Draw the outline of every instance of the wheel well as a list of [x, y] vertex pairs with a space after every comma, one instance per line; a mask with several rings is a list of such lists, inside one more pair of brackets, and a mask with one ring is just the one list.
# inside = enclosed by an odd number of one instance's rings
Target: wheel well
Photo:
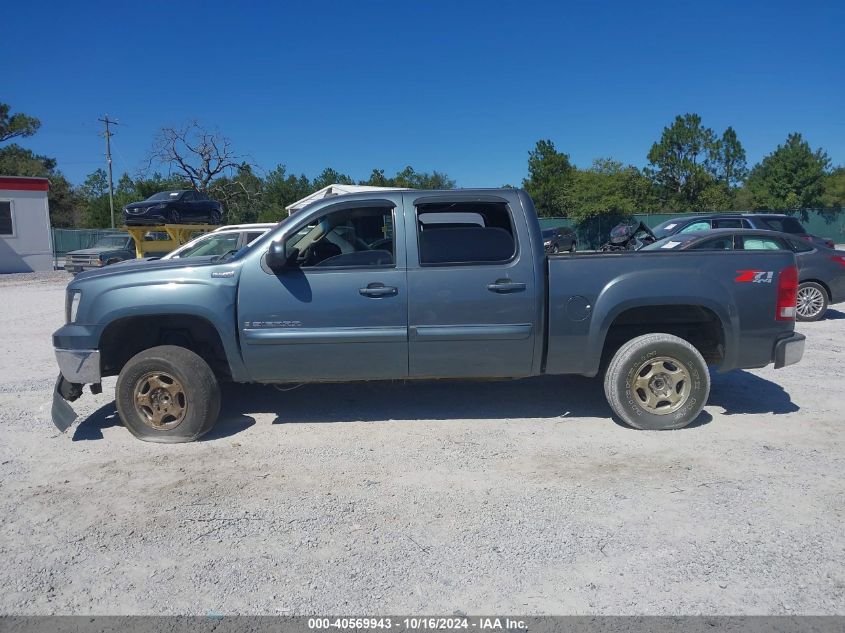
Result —
[[822, 281], [817, 279], [804, 279], [799, 283], [805, 283], [810, 282], [815, 283], [823, 287], [827, 295], [828, 302], [832, 300], [832, 296], [831, 291], [828, 285]]
[[724, 360], [725, 342], [723, 325], [717, 315], [710, 309], [695, 305], [659, 305], [633, 308], [626, 310], [616, 317], [608, 330], [603, 351], [603, 359], [605, 363], [626, 342], [640, 335], [662, 332], [675, 335], [686, 340], [698, 350], [708, 364], [719, 364]]
[[128, 360], [141, 351], [161, 345], [173, 345], [186, 348], [194, 352], [206, 361], [219, 379], [230, 379], [231, 373], [221, 338], [215, 327], [207, 320], [201, 317], [179, 314], [129, 317], [117, 320], [108, 325], [100, 338], [101, 368], [103, 376], [117, 375]]

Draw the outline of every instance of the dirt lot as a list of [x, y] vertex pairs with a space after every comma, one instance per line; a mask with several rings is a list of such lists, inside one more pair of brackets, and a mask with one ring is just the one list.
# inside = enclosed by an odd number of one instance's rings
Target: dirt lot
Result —
[[281, 393], [270, 387], [236, 386], [225, 389], [221, 423], [204, 441], [186, 445], [145, 444], [132, 438], [115, 416], [112, 378], [97, 398], [87, 393], [76, 405], [84, 420], [63, 436], [48, 421], [51, 388], [57, 372], [49, 336], [62, 322], [64, 274], [0, 277], [0, 425], [0, 614], [386, 613], [634, 613], [845, 614], [845, 419], [845, 374], [842, 370], [845, 314], [832, 310], [827, 320], [798, 327], [809, 337], [805, 361], [796, 367], [715, 375], [709, 406], [697, 425], [677, 432], [637, 432], [613, 422], [598, 381], [569, 377], [493, 383], [322, 385]]

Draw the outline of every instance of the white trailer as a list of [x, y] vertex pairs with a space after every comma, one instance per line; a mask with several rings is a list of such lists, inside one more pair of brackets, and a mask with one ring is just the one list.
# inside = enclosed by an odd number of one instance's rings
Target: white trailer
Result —
[[49, 215], [48, 198], [49, 182], [47, 178], [0, 176], [0, 273], [11, 273], [53, 270], [52, 238]]

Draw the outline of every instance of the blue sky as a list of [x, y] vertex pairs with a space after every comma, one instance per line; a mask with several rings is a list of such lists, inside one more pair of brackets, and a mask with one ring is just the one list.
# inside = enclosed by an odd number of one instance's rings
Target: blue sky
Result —
[[606, 155], [643, 167], [648, 149], [677, 113], [696, 112], [717, 132], [732, 124], [753, 164], [796, 130], [829, 153], [835, 164], [845, 164], [845, 2], [510, 2], [414, 1], [370, 2], [164, 2], [14, 2], [4, 7], [0, 25], [1, 101], [43, 120], [41, 132], [21, 144], [58, 159], [60, 168], [75, 183], [105, 162], [98, 117], [106, 113], [122, 122], [113, 141], [115, 172], [140, 170], [157, 127], [196, 118], [230, 136], [236, 149], [267, 170], [282, 162], [289, 170], [315, 176], [325, 165], [364, 179], [375, 166], [392, 173], [409, 163], [419, 170], [443, 170], [465, 187], [518, 184], [525, 175], [527, 153], [538, 139], [549, 138], [580, 167]]

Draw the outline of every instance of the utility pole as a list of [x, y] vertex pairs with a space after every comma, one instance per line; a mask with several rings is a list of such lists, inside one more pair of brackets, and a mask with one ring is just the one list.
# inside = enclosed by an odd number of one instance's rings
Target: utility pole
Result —
[[110, 149], [110, 138], [113, 134], [108, 127], [111, 125], [118, 125], [119, 123], [114, 120], [110, 120], [107, 113], [104, 118], [97, 119], [105, 124], [105, 130], [103, 134], [106, 140], [106, 153], [108, 168], [109, 196], [111, 219], [111, 228], [115, 228], [115, 221], [113, 197], [113, 186], [112, 165], [112, 161]]

